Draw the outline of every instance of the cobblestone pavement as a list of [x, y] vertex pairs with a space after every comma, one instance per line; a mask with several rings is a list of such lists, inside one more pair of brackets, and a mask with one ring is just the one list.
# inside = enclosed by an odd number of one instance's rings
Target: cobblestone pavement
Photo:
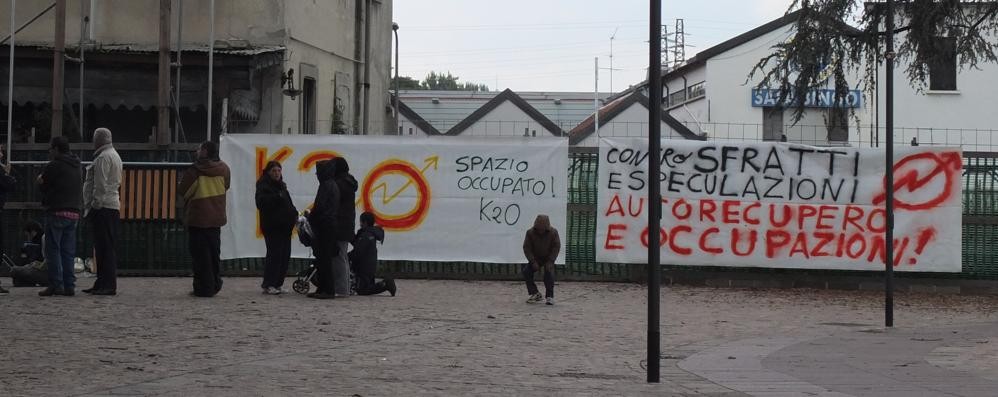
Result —
[[896, 296], [896, 329], [883, 329], [882, 293], [858, 291], [794, 290], [758, 290], [669, 287], [662, 291], [662, 384], [645, 384], [646, 289], [632, 284], [558, 283], [556, 306], [527, 305], [525, 290], [520, 283], [498, 282], [400, 280], [398, 297], [379, 296], [317, 301], [295, 294], [268, 296], [259, 293], [257, 278], [227, 278], [222, 293], [213, 299], [189, 298], [190, 278], [122, 278], [116, 297], [37, 297], [38, 288], [18, 288], [1, 297], [0, 395], [165, 395], [169, 396], [322, 395], [347, 396], [426, 395], [698, 395], [725, 396], [758, 395], [993, 395], [998, 388], [998, 298], [907, 293]]

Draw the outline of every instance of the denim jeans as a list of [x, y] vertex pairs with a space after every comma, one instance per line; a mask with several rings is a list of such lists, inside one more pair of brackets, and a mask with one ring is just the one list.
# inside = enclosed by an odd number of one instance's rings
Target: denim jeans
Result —
[[49, 282], [50, 288], [70, 290], [75, 288], [75, 275], [74, 271], [76, 247], [76, 232], [78, 221], [54, 215], [48, 213], [44, 230], [45, 236], [45, 256], [47, 263]]

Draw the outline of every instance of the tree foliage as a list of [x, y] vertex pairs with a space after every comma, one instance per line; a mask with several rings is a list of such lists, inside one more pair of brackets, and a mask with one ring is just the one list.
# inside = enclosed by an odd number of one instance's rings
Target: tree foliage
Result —
[[[480, 84], [469, 82], [459, 82], [460, 78], [451, 74], [450, 72], [442, 73], [432, 71], [421, 81], [417, 81], [411, 77], [399, 76], [399, 83], [400, 89], [407, 90], [433, 90], [456, 91], [489, 91], [489, 87], [484, 84]], [[393, 84], [392, 88], [394, 88], [394, 79]]]
[[[444, 73], [431, 71], [422, 81], [418, 81], [410, 77], [404, 76], [399, 76], [399, 88], [402, 90], [433, 90], [456, 91], [489, 91], [489, 87], [484, 84], [480, 84], [469, 82], [459, 82], [460, 78], [451, 74], [450, 72]], [[392, 87], [394, 89], [394, 78]]]
[[[798, 98], [788, 106], [794, 110], [794, 119], [799, 121], [803, 115], [806, 94], [831, 82], [834, 88], [836, 106], [843, 103], [851, 86], [866, 88], [872, 84], [885, 59], [886, 33], [885, 29], [886, 3], [882, 0], [875, 2], [856, 0], [795, 0], [787, 12], [796, 15], [793, 34], [785, 41], [774, 46], [774, 52], [758, 61], [749, 74], [749, 80], [761, 75], [759, 88], [778, 88], [782, 91], [779, 103], [785, 103], [787, 98]], [[980, 63], [997, 63], [996, 49], [998, 40], [998, 2], [991, 0], [897, 0], [895, 8], [895, 58], [899, 65], [906, 64], [905, 74], [910, 84], [918, 90], [924, 89], [929, 79], [929, 67], [946, 54], [940, 48], [940, 38], [947, 38], [954, 43], [959, 69], [977, 68]], [[848, 81], [849, 72], [859, 72], [860, 81]]]
[[[419, 81], [413, 78], [406, 76], [399, 76], [398, 81], [400, 90], [418, 90], [422, 89]], [[395, 89], [395, 80], [393, 77], [390, 88]]]

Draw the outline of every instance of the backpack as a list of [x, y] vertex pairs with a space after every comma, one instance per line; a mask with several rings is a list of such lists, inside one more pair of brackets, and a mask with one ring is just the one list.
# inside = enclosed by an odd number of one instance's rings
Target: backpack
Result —
[[307, 247], [311, 247], [313, 242], [314, 235], [311, 227], [307, 217], [303, 215], [299, 217], [296, 225], [298, 236], [299, 241], [303, 246]]

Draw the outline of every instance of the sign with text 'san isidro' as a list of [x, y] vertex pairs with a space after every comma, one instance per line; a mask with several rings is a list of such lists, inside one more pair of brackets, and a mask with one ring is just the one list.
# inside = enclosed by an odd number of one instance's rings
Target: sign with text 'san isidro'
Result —
[[[661, 259], [664, 264], [818, 269], [883, 270], [886, 253], [884, 234], [886, 228], [884, 150], [837, 147], [823, 148], [784, 143], [727, 143], [667, 140], [662, 143], [662, 167], [659, 173], [662, 195]], [[902, 271], [955, 272], [961, 271], [961, 154], [960, 149], [922, 146], [895, 148], [895, 269]], [[597, 261], [619, 263], [646, 263], [648, 242], [647, 213], [648, 150], [646, 139], [610, 138], [601, 140], [597, 216]]]
[[[751, 103], [752, 107], [774, 107], [780, 104], [788, 107], [793, 105], [796, 101], [792, 92], [788, 92], [787, 97], [782, 103], [779, 100], [782, 90], [778, 89], [752, 89], [751, 94]], [[830, 89], [819, 89], [809, 91], [803, 100], [804, 106], [812, 108], [830, 108], [835, 106], [835, 91]], [[838, 106], [844, 108], [858, 108], [862, 106], [862, 92], [858, 90], [849, 90], [846, 95]]]
[[[233, 173], [227, 200], [228, 224], [222, 230], [222, 258], [264, 257], [266, 249], [258, 225], [257, 211], [253, 197], [257, 179], [268, 160], [278, 160], [283, 164], [283, 175], [298, 211], [309, 207], [314, 200], [318, 185], [314, 165], [319, 161], [339, 156], [349, 161], [350, 172], [358, 182], [355, 205], [357, 215], [365, 211], [375, 213], [378, 224], [386, 230], [385, 244], [379, 248], [379, 257], [386, 260], [465, 261], [504, 263], [525, 262], [522, 249], [523, 236], [539, 213], [548, 215], [553, 226], [566, 233], [567, 170], [568, 166], [567, 140], [550, 137], [512, 137], [498, 138], [311, 135], [263, 135], [231, 134], [222, 137], [221, 156]], [[292, 249], [294, 257], [308, 257], [311, 253], [294, 239]], [[557, 263], [564, 263], [564, 253]]]

